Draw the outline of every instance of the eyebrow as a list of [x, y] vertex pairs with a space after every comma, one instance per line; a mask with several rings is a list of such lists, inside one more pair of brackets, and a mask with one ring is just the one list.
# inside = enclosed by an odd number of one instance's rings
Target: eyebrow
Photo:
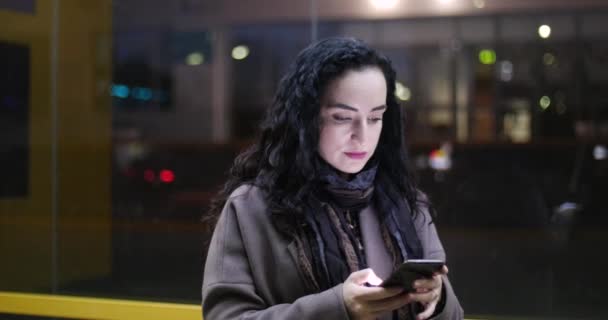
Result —
[[[358, 109], [341, 103], [335, 103], [328, 106], [330, 108], [337, 108], [354, 111], [356, 112], [360, 111]], [[380, 106], [379, 106], [372, 108], [371, 112], [375, 111], [382, 110], [387, 108], [386, 105], [382, 105]]]

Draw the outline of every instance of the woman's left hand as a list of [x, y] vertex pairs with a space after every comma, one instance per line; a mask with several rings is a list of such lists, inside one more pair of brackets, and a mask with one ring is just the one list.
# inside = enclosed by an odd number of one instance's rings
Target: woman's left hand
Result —
[[435, 273], [431, 279], [420, 279], [415, 281], [413, 286], [416, 291], [409, 294], [408, 297], [412, 300], [420, 303], [425, 307], [424, 311], [417, 315], [417, 320], [421, 320], [428, 319], [435, 311], [437, 305], [441, 298], [443, 282], [442, 280], [442, 276], [447, 274], [448, 270], [445, 265], [441, 271], [442, 272]]

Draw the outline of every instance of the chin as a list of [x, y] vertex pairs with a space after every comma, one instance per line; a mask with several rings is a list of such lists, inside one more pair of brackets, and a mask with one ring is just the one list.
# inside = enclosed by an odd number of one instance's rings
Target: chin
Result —
[[352, 165], [347, 165], [345, 166], [341, 166], [340, 168], [336, 168], [340, 171], [347, 174], [355, 174], [361, 171], [364, 167], [364, 165], [356, 165], [358, 166]]

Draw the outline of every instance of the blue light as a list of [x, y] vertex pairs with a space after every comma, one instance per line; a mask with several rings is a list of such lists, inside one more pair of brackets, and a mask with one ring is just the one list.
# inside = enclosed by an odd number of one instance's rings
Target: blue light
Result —
[[137, 87], [132, 89], [132, 95], [135, 99], [147, 101], [152, 99], [152, 90], [149, 88]]
[[120, 98], [127, 98], [129, 95], [129, 87], [125, 85], [116, 84], [112, 86], [111, 93], [112, 96]]

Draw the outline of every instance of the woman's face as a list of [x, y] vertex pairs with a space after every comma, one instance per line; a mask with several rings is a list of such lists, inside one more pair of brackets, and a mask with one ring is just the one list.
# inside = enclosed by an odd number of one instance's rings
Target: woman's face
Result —
[[347, 174], [352, 174], [361, 171], [373, 154], [378, 144], [382, 128], [382, 120], [386, 107], [387, 86], [384, 76], [380, 69], [376, 67], [368, 67], [358, 70], [349, 70], [342, 76], [330, 82], [321, 101], [320, 118], [320, 134], [318, 152], [322, 158], [336, 169]]

